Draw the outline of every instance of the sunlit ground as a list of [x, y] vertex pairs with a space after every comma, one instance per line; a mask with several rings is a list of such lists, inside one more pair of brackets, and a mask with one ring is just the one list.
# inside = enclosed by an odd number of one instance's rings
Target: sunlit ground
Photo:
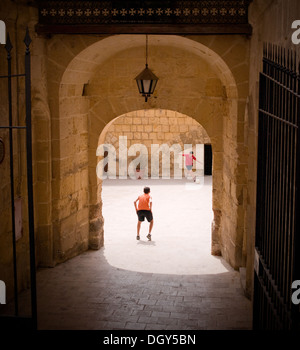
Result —
[[[172, 274], [214, 274], [227, 272], [232, 270], [222, 259], [211, 255], [211, 225], [213, 216], [212, 209], [212, 176], [205, 176], [200, 184], [187, 179], [177, 180], [130, 180], [104, 180], [102, 190], [104, 225], [104, 254], [109, 264], [115, 267], [140, 272]], [[136, 241], [136, 233], [137, 217], [133, 203], [143, 191], [144, 186], [150, 186], [153, 200], [153, 210], [154, 224], [151, 243], [146, 237], [149, 225], [147, 221], [142, 223], [140, 241]]]

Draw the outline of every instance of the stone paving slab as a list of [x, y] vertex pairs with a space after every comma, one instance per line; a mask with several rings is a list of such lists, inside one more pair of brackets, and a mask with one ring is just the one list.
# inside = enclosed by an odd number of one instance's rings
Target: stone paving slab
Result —
[[[184, 330], [193, 329], [251, 329], [251, 302], [244, 296], [240, 285], [239, 274], [235, 270], [215, 276], [218, 280], [228, 287], [226, 298], [221, 295], [215, 298], [210, 297], [209, 285], [215, 292], [215, 288], [211, 281], [211, 276], [201, 275], [195, 275], [190, 282], [179, 283], [187, 276], [176, 275], [178, 282], [170, 286], [173, 281], [174, 275], [161, 275], [159, 282], [154, 274], [140, 276], [139, 272], [134, 272], [113, 267], [107, 263], [102, 251], [94, 252], [90, 251], [55, 268], [56, 272], [55, 276], [48, 276], [49, 269], [38, 271], [38, 283], [39, 329], [140, 329], [150, 330], [169, 329], [180, 329]], [[98, 288], [89, 288], [97, 283], [97, 276], [88, 276], [84, 272], [80, 280], [75, 273], [73, 281], [72, 269], [68, 269], [68, 279], [65, 279], [64, 266], [72, 266], [74, 271], [89, 272], [89, 266], [99, 265], [99, 275], [103, 271], [108, 272], [109, 276], [106, 283], [101, 277]], [[207, 286], [206, 295], [201, 292], [198, 296], [195, 287], [195, 283]], [[190, 288], [194, 292], [189, 296], [184, 296], [184, 292]], [[63, 285], [67, 293], [58, 293]], [[54, 278], [57, 284], [52, 284]], [[177, 296], [182, 292], [183, 296]]]
[[[105, 224], [105, 247], [97, 251], [88, 251], [52, 269], [40, 269], [37, 274], [38, 316], [38, 329], [107, 330], [121, 329], [130, 330], [221, 330], [251, 329], [251, 303], [243, 294], [239, 273], [231, 268], [219, 257], [210, 256], [211, 194], [210, 177], [205, 184], [192, 188], [193, 183], [158, 183], [150, 182], [154, 202], [153, 207], [155, 222], [153, 230], [153, 241], [149, 242], [142, 236], [142, 241], [136, 241], [136, 215], [134, 211], [133, 202], [145, 184], [146, 180], [132, 182], [130, 185], [118, 182], [104, 184], [102, 193]], [[147, 235], [147, 223], [143, 223], [142, 235]], [[26, 301], [26, 295], [26, 291], [21, 298]]]

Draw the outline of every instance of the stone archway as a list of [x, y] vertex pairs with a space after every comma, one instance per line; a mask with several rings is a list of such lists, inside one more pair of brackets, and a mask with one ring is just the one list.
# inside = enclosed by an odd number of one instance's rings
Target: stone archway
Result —
[[[247, 44], [244, 49], [244, 63], [238, 63], [234, 55], [234, 48], [241, 50], [241, 44], [238, 39], [230, 45], [232, 51], [222, 49], [222, 43], [218, 43], [218, 50], [222, 51], [223, 57], [204, 44], [197, 41], [178, 36], [149, 36], [149, 66], [160, 79], [156, 96], [146, 104], [137, 92], [134, 78], [144, 66], [144, 38], [136, 35], [117, 35], [100, 40], [90, 45], [74, 57], [64, 71], [60, 82], [59, 101], [59, 133], [58, 138], [61, 162], [59, 167], [60, 179], [58, 184], [59, 196], [55, 206], [58, 212], [57, 235], [55, 240], [63, 253], [60, 261], [89, 247], [97, 249], [103, 245], [103, 219], [101, 213], [101, 203], [97, 203], [98, 193], [101, 189], [96, 180], [96, 150], [98, 143], [98, 138], [106, 124], [118, 116], [136, 110], [155, 108], [174, 110], [192, 117], [205, 128], [214, 144], [214, 155], [215, 169], [220, 170], [220, 175], [213, 180], [220, 184], [220, 192], [214, 194], [215, 218], [213, 252], [221, 255], [235, 267], [241, 266], [244, 212], [241, 208], [245, 187], [243, 180], [239, 180], [240, 173], [245, 171], [245, 166], [240, 164], [241, 157], [238, 145], [242, 132], [247, 81]], [[214, 46], [214, 37], [209, 46]], [[229, 64], [224, 62], [225, 56]]]
[[[132, 179], [129, 173], [130, 163], [139, 156], [141, 148], [136, 146], [142, 145], [145, 152], [146, 170], [140, 173], [142, 179], [160, 179], [164, 178], [171, 179], [185, 178], [184, 164], [181, 154], [185, 151], [193, 150], [197, 159], [203, 163], [200, 165], [195, 162], [194, 170], [200, 180], [204, 182], [204, 144], [209, 144], [214, 149], [218, 145], [214, 143], [212, 144], [209, 136], [206, 131], [197, 121], [186, 115], [171, 110], [153, 109], [148, 109], [144, 110], [134, 111], [118, 117], [109, 122], [104, 128], [99, 138], [97, 152], [99, 149], [98, 165], [103, 165], [107, 162], [103, 160], [109, 153], [104, 149], [109, 149], [113, 154], [113, 159], [109, 158], [113, 169], [111, 169], [110, 178], [119, 179]], [[158, 147], [167, 146], [167, 159], [161, 155], [158, 161], [159, 166], [159, 170], [157, 174], [152, 171], [151, 152], [153, 145], [158, 145]], [[101, 191], [103, 183], [97, 170], [97, 182], [98, 194], [97, 202], [100, 207], [102, 203]], [[215, 180], [212, 195], [222, 192], [222, 184]], [[120, 158], [126, 157], [126, 175], [123, 174], [123, 168], [119, 174], [119, 169], [124, 167], [120, 163]], [[220, 167], [216, 166], [216, 170], [212, 172], [217, 179], [222, 176]], [[179, 151], [179, 160], [173, 155]], [[213, 229], [212, 236], [214, 237], [216, 232]], [[163, 163], [168, 169], [163, 169]], [[105, 164], [106, 172], [109, 167]], [[214, 254], [214, 247], [211, 247], [211, 249]], [[218, 237], [214, 238], [218, 243]], [[218, 203], [216, 199], [213, 203]], [[181, 166], [178, 167], [177, 161]], [[217, 140], [218, 136], [213, 139]], [[176, 150], [174, 154], [172, 150]], [[199, 169], [203, 166], [202, 170]]]

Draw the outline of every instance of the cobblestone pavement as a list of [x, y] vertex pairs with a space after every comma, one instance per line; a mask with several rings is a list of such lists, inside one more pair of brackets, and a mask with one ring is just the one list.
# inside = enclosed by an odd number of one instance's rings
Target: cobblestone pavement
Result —
[[[37, 274], [38, 288], [38, 329], [70, 329], [107, 330], [120, 329], [143, 330], [218, 330], [251, 329], [251, 302], [244, 296], [240, 280], [240, 275], [225, 263], [222, 258], [210, 256], [211, 198], [211, 178], [207, 177], [204, 184], [196, 184], [192, 182], [160, 180], [156, 182], [143, 180], [122, 182], [117, 180], [104, 183], [102, 194], [105, 223], [105, 247], [97, 251], [88, 251], [52, 269], [40, 269]], [[153, 199], [154, 226], [151, 243], [146, 240], [148, 222], [142, 223], [141, 240], [136, 241], [136, 215], [134, 211], [133, 202], [141, 192], [145, 183], [150, 186]]]

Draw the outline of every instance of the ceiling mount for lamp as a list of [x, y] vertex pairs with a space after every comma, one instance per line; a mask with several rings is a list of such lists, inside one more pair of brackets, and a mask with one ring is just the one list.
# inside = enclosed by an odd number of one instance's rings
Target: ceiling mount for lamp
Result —
[[148, 99], [154, 92], [158, 79], [155, 75], [148, 67], [148, 35], [146, 35], [146, 63], [145, 68], [135, 79], [137, 83], [140, 95], [141, 94], [144, 98], [145, 96], [145, 101], [146, 103]]

